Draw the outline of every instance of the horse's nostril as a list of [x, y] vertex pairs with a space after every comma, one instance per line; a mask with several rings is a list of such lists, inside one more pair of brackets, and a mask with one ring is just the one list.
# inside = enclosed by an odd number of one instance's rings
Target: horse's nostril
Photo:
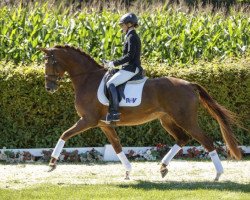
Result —
[[47, 89], [45, 90], [50, 91], [50, 88], [48, 87], [45, 88]]

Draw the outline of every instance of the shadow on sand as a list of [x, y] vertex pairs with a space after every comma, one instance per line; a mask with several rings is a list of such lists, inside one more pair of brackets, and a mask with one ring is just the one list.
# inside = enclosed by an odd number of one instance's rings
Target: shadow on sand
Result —
[[237, 192], [250, 193], [250, 183], [242, 184], [228, 181], [226, 182], [198, 182], [200, 181], [192, 182], [179, 182], [175, 181], [161, 182], [156, 182], [137, 180], [137, 183], [133, 184], [123, 184], [119, 185], [119, 187], [124, 188], [129, 188], [147, 190], [195, 190], [199, 189], [212, 190], [217, 190], [232, 191]]

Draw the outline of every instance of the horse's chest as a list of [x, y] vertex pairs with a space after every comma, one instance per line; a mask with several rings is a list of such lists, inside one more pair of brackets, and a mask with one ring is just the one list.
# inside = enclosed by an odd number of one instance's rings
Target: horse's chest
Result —
[[89, 100], [88, 99], [80, 98], [76, 98], [75, 101], [75, 107], [77, 112], [80, 117], [81, 117], [85, 114], [86, 114], [87, 111], [91, 104]]

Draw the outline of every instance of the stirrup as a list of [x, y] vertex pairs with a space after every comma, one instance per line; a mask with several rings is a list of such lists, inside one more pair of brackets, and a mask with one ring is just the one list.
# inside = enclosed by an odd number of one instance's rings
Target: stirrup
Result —
[[108, 113], [106, 116], [105, 120], [102, 119], [101, 121], [106, 123], [107, 124], [111, 124], [111, 122], [116, 122], [120, 121], [120, 113]]

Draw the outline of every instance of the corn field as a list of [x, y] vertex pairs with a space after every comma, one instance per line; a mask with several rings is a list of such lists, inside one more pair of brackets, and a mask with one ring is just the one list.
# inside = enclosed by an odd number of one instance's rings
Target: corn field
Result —
[[[111, 59], [116, 58], [122, 54], [122, 43], [124, 36], [121, 32], [118, 22], [121, 15], [127, 11], [118, 11], [104, 10], [100, 12], [84, 9], [73, 12], [68, 8], [56, 7], [47, 3], [36, 3], [31, 6], [23, 7], [22, 5], [14, 6], [0, 6], [0, 60], [11, 61], [18, 63], [23, 63], [40, 62], [42, 59], [42, 54], [37, 47], [51, 47], [57, 44], [67, 44], [82, 48], [86, 52], [96, 59]], [[249, 14], [236, 12], [229, 16], [226, 16], [222, 13], [213, 14], [197, 13], [188, 14], [181, 11], [170, 9], [158, 9], [153, 12], [147, 11], [138, 14], [140, 26], [138, 32], [141, 38], [143, 46], [143, 50], [142, 55], [145, 60], [152, 60], [160, 62], [164, 62], [171, 65], [175, 63], [194, 63], [200, 60], [212, 61], [215, 58], [224, 59], [230, 57], [241, 57], [250, 53], [250, 19]]]

